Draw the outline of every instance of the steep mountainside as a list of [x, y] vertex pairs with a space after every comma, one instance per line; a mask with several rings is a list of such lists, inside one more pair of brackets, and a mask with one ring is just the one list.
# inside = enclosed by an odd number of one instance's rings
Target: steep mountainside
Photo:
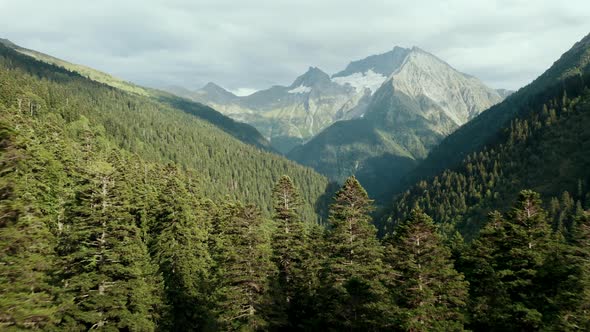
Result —
[[405, 56], [398, 67], [380, 87], [373, 96], [362, 119], [349, 120], [347, 124], [335, 123], [304, 145], [295, 149], [288, 154], [290, 158], [315, 169], [333, 179], [340, 181], [354, 173], [371, 194], [378, 199], [386, 199], [395, 188], [397, 181], [422, 159], [426, 157], [429, 151], [446, 136], [478, 114], [501, 100], [500, 95], [475, 78], [457, 71], [441, 60], [430, 54], [417, 48], [412, 48]]
[[[519, 190], [532, 188], [547, 197], [562, 197], [561, 202], [553, 200], [551, 209], [558, 209], [560, 204], [566, 204], [568, 209], [576, 208], [570, 201], [579, 201], [584, 205], [590, 202], [590, 197], [586, 194], [590, 185], [590, 140], [588, 128], [590, 121], [590, 34], [567, 52], [547, 71], [529, 85], [509, 97], [505, 102], [490, 109], [446, 139], [420, 167], [417, 171], [427, 174], [448, 165], [456, 165], [425, 181], [421, 181], [399, 196], [394, 202], [392, 215], [385, 224], [390, 226], [409, 215], [411, 209], [416, 205], [420, 206], [430, 215], [452, 228], [456, 227], [469, 236], [475, 234], [481, 227], [487, 213], [494, 209], [504, 209]], [[466, 157], [458, 164], [454, 163], [462, 156]], [[562, 195], [562, 190], [567, 190], [570, 194]]]
[[186, 112], [210, 123], [245, 143], [250, 144], [265, 150], [272, 150], [268, 141], [253, 127], [247, 124], [237, 122], [221, 114], [210, 107], [185, 100], [166, 92], [154, 89], [142, 87], [89, 67], [71, 63], [37, 51], [23, 48], [5, 39], [0, 39], [0, 44], [11, 49], [40, 61], [60, 67], [79, 74], [89, 79], [133, 94], [154, 98], [167, 103], [172, 104]]
[[421, 178], [432, 176], [445, 169], [456, 166], [469, 154], [479, 149], [508, 125], [511, 120], [538, 107], [543, 92], [569, 77], [585, 73], [590, 69], [590, 34], [576, 44], [557, 61], [544, 73], [527, 86], [512, 94], [503, 102], [493, 107], [465, 125], [444, 140], [433, 150], [425, 161], [413, 172], [408, 177], [405, 183], [410, 184]]
[[[310, 169], [298, 165], [284, 158], [243, 143], [211, 123], [221, 121], [234, 121], [199, 104], [176, 98], [160, 101], [156, 98], [129, 93], [85, 78], [69, 70], [42, 62], [0, 44], [0, 111], [5, 112], [21, 112], [33, 117], [38, 116], [54, 118], [68, 130], [78, 130], [82, 127], [92, 127], [98, 136], [104, 137], [108, 142], [150, 161], [161, 163], [175, 163], [198, 175], [198, 179], [207, 190], [208, 198], [228, 197], [258, 204], [266, 213], [270, 212], [271, 193], [274, 182], [284, 174], [288, 174], [301, 189], [306, 202], [304, 208], [307, 221], [316, 218], [315, 210], [322, 205], [320, 201], [328, 185], [327, 179]], [[201, 120], [203, 109], [206, 116], [217, 115], [219, 119]]]

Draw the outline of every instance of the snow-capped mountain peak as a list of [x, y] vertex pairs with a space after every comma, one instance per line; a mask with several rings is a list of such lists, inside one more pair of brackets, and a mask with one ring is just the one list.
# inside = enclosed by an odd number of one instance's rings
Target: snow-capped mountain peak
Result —
[[363, 91], [366, 89], [371, 89], [371, 94], [375, 92], [385, 81], [387, 77], [381, 74], [375, 72], [370, 68], [367, 72], [359, 72], [355, 73], [345, 76], [333, 77], [332, 81], [343, 86], [348, 85], [356, 89], [357, 93]]

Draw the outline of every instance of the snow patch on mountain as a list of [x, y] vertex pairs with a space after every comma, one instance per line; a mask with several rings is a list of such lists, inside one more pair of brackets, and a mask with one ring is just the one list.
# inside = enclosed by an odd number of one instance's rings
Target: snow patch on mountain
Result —
[[295, 94], [300, 94], [307, 93], [311, 92], [312, 88], [304, 85], [301, 85], [297, 87], [288, 91], [288, 93]]
[[367, 88], [371, 90], [372, 95], [385, 81], [387, 77], [378, 73], [376, 73], [372, 70], [369, 70], [363, 73], [359, 72], [347, 76], [339, 77], [333, 77], [332, 81], [338, 84], [343, 86], [347, 85], [347, 84], [356, 89], [356, 91], [363, 91]]

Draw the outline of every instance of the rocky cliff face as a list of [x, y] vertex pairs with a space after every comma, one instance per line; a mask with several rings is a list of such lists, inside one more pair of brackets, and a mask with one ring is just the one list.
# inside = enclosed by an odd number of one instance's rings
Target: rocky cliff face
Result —
[[371, 118], [377, 124], [381, 124], [395, 122], [395, 127], [401, 129], [405, 126], [412, 126], [412, 123], [404, 123], [399, 117], [396, 122], [391, 118], [402, 113], [411, 113], [412, 118], [420, 117], [432, 131], [442, 135], [447, 135], [476, 116], [480, 113], [503, 99], [497, 91], [486, 86], [477, 78], [461, 73], [433, 55], [415, 47], [407, 54], [403, 61], [376, 93], [368, 108], [367, 117]]

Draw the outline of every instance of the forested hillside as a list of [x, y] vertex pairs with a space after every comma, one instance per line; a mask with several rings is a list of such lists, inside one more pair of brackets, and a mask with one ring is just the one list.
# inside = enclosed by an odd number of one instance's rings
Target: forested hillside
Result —
[[[490, 138], [484, 147], [469, 154], [458, 167], [447, 170], [428, 180], [419, 182], [394, 200], [393, 212], [383, 227], [391, 227], [395, 220], [403, 220], [415, 206], [419, 206], [436, 219], [447, 224], [451, 228], [456, 227], [465, 234], [471, 236], [482, 227], [481, 222], [488, 212], [495, 209], [505, 210], [520, 189], [531, 188], [543, 194], [550, 202], [552, 213], [560, 206], [570, 209], [588, 207], [590, 179], [588, 171], [590, 167], [590, 137], [587, 129], [590, 124], [590, 75], [582, 69], [572, 70], [581, 60], [586, 61], [588, 52], [580, 54], [579, 43], [539, 79], [526, 89], [538, 93], [526, 96], [526, 107], [518, 110], [518, 115], [494, 136]], [[565, 60], [574, 64], [557, 83], [542, 90], [538, 89], [539, 80], [555, 76], [555, 68], [563, 68]], [[508, 106], [525, 101], [508, 99]], [[570, 54], [575, 51], [583, 60], [573, 59]], [[452, 135], [449, 139], [460, 139], [464, 133], [457, 133], [458, 137]], [[481, 115], [488, 119], [488, 112], [496, 112], [493, 108]], [[433, 160], [426, 160], [423, 169], [431, 164]], [[482, 137], [479, 132], [470, 142]], [[520, 94], [515, 94], [509, 98], [519, 98]], [[461, 144], [457, 149], [462, 150]]]
[[574, 224], [552, 231], [536, 192], [522, 191], [509, 215], [494, 214], [488, 226], [471, 246], [465, 246], [458, 235], [451, 240], [442, 237], [434, 222], [420, 210], [414, 210], [392, 235], [380, 241], [371, 220], [372, 202], [356, 179], [349, 177], [335, 196], [330, 208], [328, 229], [304, 221], [301, 197], [296, 184], [287, 176], [281, 177], [273, 188], [273, 220], [262, 217], [259, 208], [228, 199], [210, 201], [196, 171], [148, 162], [115, 146], [100, 128], [91, 126], [85, 117], [67, 124], [53, 113], [40, 114], [12, 107], [3, 112], [0, 124], [1, 198], [0, 211], [0, 327], [8, 332], [30, 329], [77, 331], [98, 330], [159, 331], [254, 331], [277, 330], [339, 331], [460, 331], [466, 328], [508, 331], [586, 329], [589, 325], [589, 299], [590, 216], [582, 211], [558, 210]]
[[238, 139], [246, 143], [259, 147], [263, 149], [270, 150], [270, 143], [253, 127], [244, 123], [240, 123], [222, 115], [222, 114], [207, 106], [189, 101], [159, 90], [144, 87], [125, 81], [103, 72], [81, 65], [74, 64], [37, 51], [24, 48], [17, 45], [5, 39], [0, 38], [0, 44], [19, 53], [33, 58], [39, 61], [59, 67], [80, 75], [93, 81], [98, 82], [135, 95], [150, 96], [163, 102], [170, 104], [174, 107], [187, 112], [199, 118], [212, 124]]
[[306, 219], [311, 220], [316, 219], [315, 208], [319, 198], [324, 194], [328, 184], [327, 180], [310, 169], [299, 166], [281, 157], [240, 142], [211, 124], [224, 120], [234, 123], [231, 119], [225, 118], [218, 113], [216, 121], [207, 122], [200, 120], [201, 105], [172, 99], [160, 102], [148, 97], [131, 94], [89, 80], [67, 70], [40, 62], [0, 45], [0, 94], [3, 112], [12, 109], [29, 112], [32, 116], [50, 116], [59, 118], [65, 125], [85, 118], [97, 130], [104, 132], [104, 136], [121, 148], [151, 161], [176, 163], [182, 167], [197, 170], [209, 197], [216, 198], [227, 196], [256, 204], [266, 213], [271, 210], [269, 205], [272, 185], [282, 174], [287, 174], [299, 182], [306, 201]]

